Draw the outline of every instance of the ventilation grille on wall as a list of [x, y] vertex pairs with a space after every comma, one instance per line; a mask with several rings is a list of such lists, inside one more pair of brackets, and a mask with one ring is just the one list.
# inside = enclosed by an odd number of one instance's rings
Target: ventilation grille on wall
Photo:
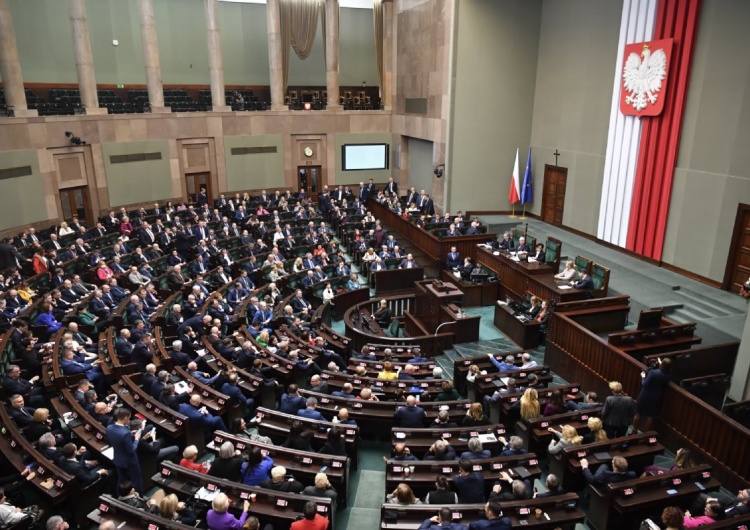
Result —
[[150, 153], [138, 153], [122, 155], [110, 155], [110, 164], [116, 164], [157, 160], [162, 160], [162, 152], [152, 152]]
[[405, 98], [405, 112], [413, 114], [419, 114], [426, 115], [428, 110], [427, 98]]
[[240, 147], [231, 149], [231, 155], [235, 156], [236, 155], [263, 154], [272, 153], [277, 153], [277, 146], [263, 146], [261, 147]]
[[33, 174], [31, 166], [21, 166], [12, 168], [0, 169], [0, 180], [15, 178], [31, 175]]

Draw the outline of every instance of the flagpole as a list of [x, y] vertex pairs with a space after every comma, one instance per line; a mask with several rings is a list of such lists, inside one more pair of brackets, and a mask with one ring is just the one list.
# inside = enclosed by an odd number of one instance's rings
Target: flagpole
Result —
[[522, 215], [518, 218], [522, 220], [528, 219], [527, 218], [525, 215], [525, 204], [523, 204], [523, 210]]
[[508, 216], [511, 218], [516, 218], [517, 216], [515, 214], [515, 204], [516, 203], [512, 204], [512, 214]]

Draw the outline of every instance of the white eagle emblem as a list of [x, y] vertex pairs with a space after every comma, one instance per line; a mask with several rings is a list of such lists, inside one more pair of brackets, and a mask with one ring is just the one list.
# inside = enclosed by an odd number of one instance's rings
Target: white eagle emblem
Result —
[[630, 54], [625, 64], [623, 74], [623, 88], [631, 95], [625, 96], [625, 103], [633, 107], [636, 111], [640, 111], [648, 106], [648, 103], [654, 104], [657, 99], [657, 93], [661, 90], [662, 80], [666, 77], [667, 65], [667, 57], [663, 49], [658, 49], [652, 54], [648, 45], [643, 45], [642, 58], [636, 53]]

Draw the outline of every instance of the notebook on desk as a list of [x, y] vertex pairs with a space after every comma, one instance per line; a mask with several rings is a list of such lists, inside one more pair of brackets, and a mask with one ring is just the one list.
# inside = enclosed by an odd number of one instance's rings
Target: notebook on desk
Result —
[[605, 461], [612, 460], [612, 456], [607, 452], [605, 451], [603, 452], [596, 452], [592, 455], [600, 461]]
[[529, 478], [532, 474], [524, 467], [521, 466], [513, 468], [513, 470], [521, 479], [525, 479]]

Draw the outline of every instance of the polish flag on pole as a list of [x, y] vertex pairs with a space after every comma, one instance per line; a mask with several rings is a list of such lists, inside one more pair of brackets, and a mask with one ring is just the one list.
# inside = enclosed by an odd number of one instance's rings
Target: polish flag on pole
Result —
[[520, 199], [520, 190], [519, 167], [519, 149], [517, 148], [514, 167], [511, 181], [510, 185], [509, 196], [509, 200], [511, 204], [519, 203]]

